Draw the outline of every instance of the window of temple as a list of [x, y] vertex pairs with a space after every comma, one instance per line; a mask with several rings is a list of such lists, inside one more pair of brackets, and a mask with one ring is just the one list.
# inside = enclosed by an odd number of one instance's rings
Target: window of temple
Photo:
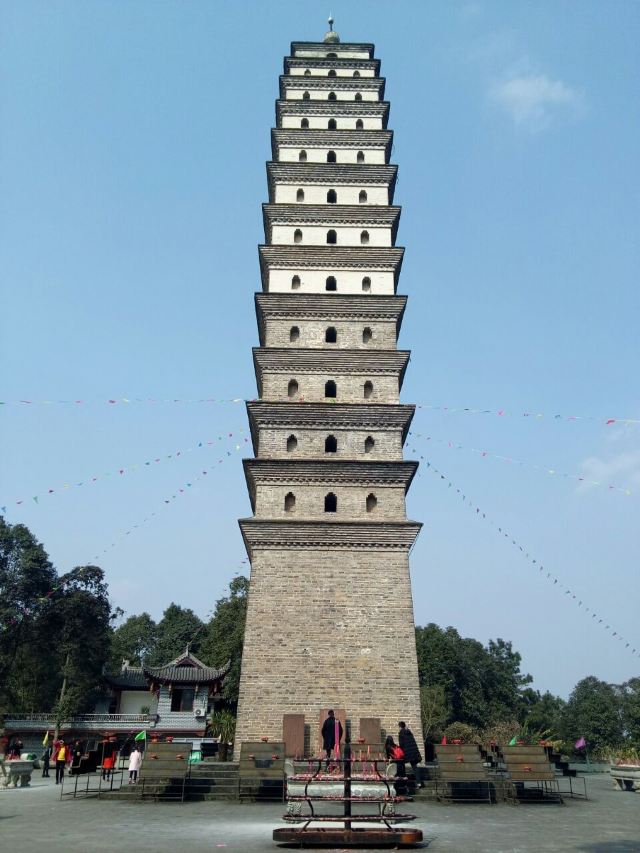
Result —
[[304, 76], [311, 76], [311, 72], [310, 69], [306, 68], [304, 72]]
[[364, 383], [363, 391], [364, 393], [364, 398], [367, 399], [371, 398], [373, 391], [373, 386], [372, 382], [368, 381]]
[[358, 151], [357, 156], [357, 163], [364, 163], [365, 161], [365, 157], [364, 152], [360, 151]]
[[337, 59], [338, 57], [337, 53], [333, 52], [330, 52], [326, 54], [326, 58]]
[[337, 512], [337, 496], [333, 493], [328, 493], [324, 499], [324, 511], [333, 513]]
[[326, 279], [325, 288], [328, 291], [337, 291], [337, 282], [335, 277], [330, 276]]
[[301, 121], [301, 128], [306, 129], [310, 128], [309, 127], [309, 120], [305, 118], [304, 117]]
[[355, 95], [355, 99], [353, 99], [357, 102], [361, 102], [362, 100], [362, 96], [360, 93], [356, 93]]
[[330, 69], [327, 76], [330, 77], [335, 78], [337, 75], [336, 70], [334, 69]]
[[365, 453], [370, 453], [373, 451], [375, 444], [375, 440], [370, 435], [365, 439], [364, 446]]
[[288, 397], [292, 398], [296, 396], [299, 388], [298, 383], [295, 379], [291, 379], [288, 384]]
[[335, 327], [327, 327], [325, 334], [325, 342], [330, 343], [337, 343], [337, 332]]
[[328, 100], [331, 101], [336, 101], [337, 99], [336, 93], [332, 91], [328, 93]]
[[362, 288], [363, 292], [370, 292], [371, 290], [371, 279], [368, 277], [364, 277], [362, 280]]
[[286, 494], [284, 501], [284, 512], [292, 512], [295, 508], [296, 499], [294, 493], [290, 492]]
[[301, 229], [296, 229], [294, 232], [294, 243], [298, 244], [302, 242], [303, 235]]
[[292, 278], [291, 283], [291, 288], [294, 290], [299, 289], [301, 285], [301, 281], [299, 276], [295, 274]]
[[364, 245], [368, 244], [370, 239], [369, 234], [369, 232], [365, 230], [364, 229], [361, 233], [360, 238], [361, 244]]
[[329, 244], [336, 244], [337, 242], [337, 234], [335, 230], [332, 229], [327, 232], [326, 241]]
[[309, 100], [310, 98], [310, 94], [308, 91], [304, 91], [303, 95], [303, 99], [305, 100]]
[[359, 194], [359, 203], [366, 203], [367, 201], [367, 193], [365, 190], [361, 190]]
[[377, 505], [377, 500], [376, 496], [371, 492], [366, 499], [366, 511], [369, 513], [374, 511]]
[[336, 130], [337, 128], [337, 123], [335, 119], [330, 119], [328, 122], [328, 129], [331, 130]]
[[334, 399], [337, 398], [337, 387], [335, 381], [330, 380], [325, 383], [325, 389], [324, 394], [325, 398], [330, 398]]
[[333, 204], [337, 203], [337, 194], [335, 190], [331, 189], [327, 192], [327, 203], [329, 203]]
[[297, 437], [292, 434], [287, 438], [286, 447], [287, 452], [292, 452], [296, 450], [298, 445]]
[[325, 453], [337, 453], [337, 439], [332, 435], [328, 435], [325, 440]]
[[296, 201], [299, 202], [303, 202], [305, 198], [305, 194], [303, 189], [299, 188], [297, 191], [296, 196]]
[[369, 343], [372, 339], [372, 331], [370, 327], [364, 327], [362, 335], [362, 340], [364, 344]]
[[298, 340], [300, 336], [300, 331], [298, 326], [292, 326], [289, 334], [290, 342], [294, 342]]
[[194, 688], [174, 688], [171, 693], [171, 712], [189, 712], [193, 711], [193, 708], [195, 692]]
[[299, 162], [307, 162], [307, 153], [304, 149], [299, 152]]
[[359, 77], [361, 76], [359, 71], [357, 70], [356, 69], [353, 73], [353, 77]]
[[336, 159], [336, 154], [334, 150], [329, 150], [327, 153], [327, 162], [330, 163], [335, 163], [337, 158]]
[[364, 124], [362, 119], [358, 119], [356, 122], [356, 129], [359, 130], [360, 130], [364, 128]]

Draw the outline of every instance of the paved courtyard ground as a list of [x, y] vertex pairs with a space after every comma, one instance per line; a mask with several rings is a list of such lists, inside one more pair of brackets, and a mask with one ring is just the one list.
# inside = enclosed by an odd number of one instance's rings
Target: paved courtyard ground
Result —
[[[184, 804], [127, 803], [107, 800], [59, 798], [59, 788], [35, 772], [32, 788], [0, 791], [0, 851], [41, 851], [90, 853], [109, 850], [193, 853], [222, 850], [228, 853], [254, 853], [277, 850], [271, 839], [272, 829], [283, 824], [281, 817], [284, 808], [279, 804], [244, 804], [213, 802]], [[414, 824], [423, 831], [425, 838], [423, 849], [461, 853], [531, 853], [541, 851], [584, 851], [588, 853], [640, 853], [640, 794], [613, 792], [609, 778], [601, 774], [588, 778], [589, 802], [566, 799], [566, 805], [441, 805], [434, 803], [411, 803], [410, 808], [419, 818]]]

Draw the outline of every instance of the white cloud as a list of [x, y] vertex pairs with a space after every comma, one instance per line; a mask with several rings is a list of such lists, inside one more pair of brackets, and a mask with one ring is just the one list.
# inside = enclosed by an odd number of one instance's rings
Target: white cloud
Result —
[[583, 94], [560, 80], [553, 80], [544, 74], [520, 73], [509, 77], [491, 87], [490, 94], [491, 99], [508, 113], [517, 127], [532, 131], [539, 131], [549, 126], [553, 118], [563, 113], [575, 118], [580, 116], [584, 110], [584, 99]]
[[605, 486], [612, 485], [636, 491], [640, 486], [640, 450], [630, 450], [613, 456], [608, 459], [604, 459], [594, 456], [588, 458], [582, 463], [581, 471], [585, 478], [585, 482], [581, 484], [580, 491], [589, 488], [589, 481], [594, 481]]

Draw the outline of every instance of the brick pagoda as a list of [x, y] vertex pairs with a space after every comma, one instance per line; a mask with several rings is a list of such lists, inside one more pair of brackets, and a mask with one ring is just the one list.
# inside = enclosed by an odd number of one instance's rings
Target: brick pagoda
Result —
[[398, 720], [404, 719], [420, 741], [420, 708], [409, 556], [421, 524], [406, 519], [405, 498], [418, 464], [403, 460], [403, 446], [415, 407], [400, 404], [399, 395], [410, 354], [396, 346], [407, 298], [396, 294], [404, 250], [395, 245], [401, 207], [392, 205], [398, 168], [389, 164], [393, 133], [387, 129], [389, 103], [384, 100], [385, 82], [372, 44], [343, 43], [332, 29], [321, 43], [294, 42], [284, 64], [272, 138], [273, 160], [267, 164], [269, 202], [263, 206], [265, 244], [259, 247], [262, 291], [255, 296], [260, 346], [253, 350], [259, 399], [247, 404], [255, 457], [243, 461], [254, 516], [239, 521], [252, 566], [235, 741], [281, 740], [284, 713], [304, 714], [313, 731], [310, 749], [316, 749], [315, 729], [322, 708], [344, 709], [355, 741], [361, 717], [380, 717], [383, 728], [396, 735]]

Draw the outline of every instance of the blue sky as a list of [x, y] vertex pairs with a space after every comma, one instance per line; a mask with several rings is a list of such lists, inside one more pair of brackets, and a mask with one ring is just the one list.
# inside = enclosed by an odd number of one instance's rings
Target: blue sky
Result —
[[[420, 409], [416, 416], [411, 446], [448, 476], [446, 483], [423, 468], [408, 497], [409, 515], [425, 524], [411, 558], [416, 620], [454, 626], [465, 636], [511, 638], [538, 687], [566, 695], [578, 679], [590, 674], [617, 682], [639, 674], [640, 661], [610, 634], [614, 629], [640, 650], [638, 547], [640, 495], [640, 424], [604, 424], [608, 418], [640, 418], [638, 388], [639, 172], [637, 166], [640, 9], [634, 2], [341, 2], [332, 6], [342, 40], [373, 41], [386, 79], [399, 176], [396, 201], [404, 207], [397, 244], [407, 247], [400, 288], [410, 298], [400, 343], [413, 351], [402, 400], [424, 404], [506, 412], [501, 416]], [[291, 40], [319, 40], [326, 29], [327, 7], [316, 2], [23, 2], [2, 4], [0, 183], [0, 268], [2, 272], [2, 400], [85, 400], [80, 404], [8, 404], [1, 407], [0, 502], [9, 521], [26, 523], [44, 544], [60, 572], [95, 559], [105, 569], [115, 602], [131, 614], [146, 609], [157, 617], [172, 599], [205, 615], [246, 559], [236, 519], [251, 514], [240, 462], [247, 426], [244, 406], [232, 403], [105, 403], [106, 399], [227, 399], [255, 395], [250, 348], [257, 342], [252, 293], [260, 287], [257, 253], [278, 77]], [[534, 557], [580, 597], [582, 608], [538, 572]], [[566, 472], [632, 491], [631, 495], [563, 477]], [[530, 553], [529, 561], [495, 529], [500, 525]], [[583, 611], [587, 605], [608, 619], [609, 634]], [[520, 465], [472, 452], [471, 448], [525, 461]], [[455, 488], [469, 496], [487, 519], [463, 503]], [[594, 420], [555, 419], [554, 414], [592, 416]]]

